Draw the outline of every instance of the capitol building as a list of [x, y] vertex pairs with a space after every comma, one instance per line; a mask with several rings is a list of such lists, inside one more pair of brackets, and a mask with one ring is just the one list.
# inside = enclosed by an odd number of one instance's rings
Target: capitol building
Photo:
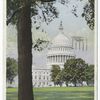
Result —
[[63, 31], [62, 23], [61, 22], [59, 29], [59, 33], [50, 43], [50, 47], [49, 45], [47, 55], [46, 59], [47, 57], [46, 63], [47, 63], [45, 68], [42, 68], [42, 66], [39, 68], [35, 68], [37, 67], [33, 65], [33, 72], [32, 70], [33, 76], [33, 87], [45, 87], [54, 86], [53, 82], [51, 80], [51, 71], [52, 65], [59, 65], [61, 69], [64, 67], [64, 63], [68, 60], [67, 59], [75, 58], [74, 50], [73, 47], [72, 40], [69, 36], [65, 36], [64, 32]]

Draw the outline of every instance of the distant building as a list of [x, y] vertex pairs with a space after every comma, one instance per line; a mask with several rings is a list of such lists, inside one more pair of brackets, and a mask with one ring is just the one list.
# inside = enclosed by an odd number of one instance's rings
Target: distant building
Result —
[[72, 45], [72, 41], [71, 38], [68, 37], [64, 35], [63, 30], [62, 23], [61, 23], [59, 28], [60, 32], [59, 30], [60, 33], [52, 40], [48, 49], [47, 56], [47, 67], [46, 65], [45, 69], [41, 67], [37, 69], [36, 70], [36, 66], [33, 66], [33, 86], [36, 87], [44, 87], [53, 86], [53, 82], [52, 82], [51, 78], [50, 74], [51, 76], [51, 71], [52, 65], [59, 65], [61, 69], [62, 68], [64, 67], [64, 63], [65, 63], [67, 59], [75, 58], [75, 56]]
[[51, 70], [50, 69], [46, 69], [40, 68], [36, 69], [36, 66], [33, 66], [32, 77], [33, 75], [33, 87], [46, 87], [51, 86], [51, 78], [50, 73], [51, 75]]

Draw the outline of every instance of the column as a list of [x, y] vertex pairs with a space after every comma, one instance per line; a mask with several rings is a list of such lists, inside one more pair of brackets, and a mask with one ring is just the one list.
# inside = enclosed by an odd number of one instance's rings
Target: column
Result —
[[64, 61], [64, 54], [63, 56], [63, 63]]
[[61, 54], [60, 56], [60, 63], [61, 61]]
[[77, 49], [77, 41], [75, 41], [75, 49]]
[[74, 39], [72, 37], [72, 47], [74, 47]]
[[52, 57], [52, 63], [53, 61], [53, 55]]
[[58, 56], [58, 63], [59, 61], [59, 54]]
[[61, 56], [61, 63], [62, 61], [62, 54]]
[[58, 55], [56, 55], [57, 62], [56, 60], [57, 63], [58, 61]]
[[55, 56], [53, 56], [53, 62], [55, 62]]
[[65, 58], [66, 56], [64, 54], [64, 62], [66, 62]]
[[68, 59], [70, 59], [70, 56], [68, 56]]
[[81, 41], [79, 41], [79, 51], [80, 49], [80, 45]]
[[61, 59], [59, 54], [59, 61], [60, 63], [60, 59]]
[[88, 44], [87, 42], [88, 42], [86, 37], [86, 50], [87, 52]]
[[51, 61], [51, 55], [50, 57], [50, 63]]
[[51, 55], [50, 57], [50, 63], [51, 61]]
[[61, 55], [61, 62], [63, 62], [63, 55]]
[[84, 52], [84, 41], [82, 41], [82, 49]]
[[55, 56], [53, 56], [53, 62], [55, 62]]
[[52, 56], [52, 62], [54, 62], [54, 56]]
[[55, 62], [57, 62], [57, 56], [55, 56]]
[[48, 60], [48, 55], [47, 58], [47, 63], [49, 59]]
[[48, 57], [48, 62], [50, 62], [49, 55]]
[[55, 62], [57, 62], [57, 55], [56, 54], [55, 59], [56, 57]]
[[65, 63], [66, 61], [66, 55], [65, 57]]
[[57, 58], [57, 63], [58, 61], [58, 55], [56, 56]]

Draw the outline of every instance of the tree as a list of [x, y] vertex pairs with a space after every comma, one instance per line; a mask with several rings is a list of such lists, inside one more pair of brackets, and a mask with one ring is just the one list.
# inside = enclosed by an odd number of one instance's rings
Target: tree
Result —
[[85, 69], [87, 65], [85, 61], [83, 59], [79, 58], [78, 58], [76, 62], [77, 62], [76, 65], [78, 69], [77, 76], [78, 74], [78, 84], [79, 82], [82, 86], [83, 84], [83, 83], [85, 80]]
[[[37, 9], [41, 9], [42, 14], [43, 18], [42, 19], [46, 22], [48, 23], [51, 17], [52, 18], [57, 17], [57, 15], [55, 7], [51, 6], [54, 4], [50, 3], [45, 4], [45, 2], [51, 2], [51, 0], [18, 0], [8, 0], [7, 3], [7, 25], [11, 22], [12, 24], [16, 24], [17, 25], [18, 37], [18, 100], [31, 100], [35, 99], [33, 97], [32, 78], [32, 41], [31, 24], [31, 17], [32, 17], [39, 14], [38, 13]], [[36, 21], [37, 20], [34, 20], [34, 24]], [[38, 27], [35, 28], [38, 29]], [[41, 17], [40, 15], [39, 18]]]
[[67, 69], [63, 69], [62, 72], [62, 80], [65, 82], [66, 86], [67, 88], [68, 86], [68, 85], [71, 81], [70, 82], [71, 76], [70, 70], [71, 71], [69, 68], [65, 68]]
[[31, 12], [30, 14], [31, 8], [30, 10], [31, 4], [31, 0], [20, 0], [20, 5], [23, 6], [20, 12], [19, 11], [18, 20], [17, 26], [18, 34], [18, 81], [19, 79], [18, 84], [18, 100], [33, 100], [33, 95], [32, 80], [32, 40], [31, 25], [31, 20], [30, 16]]
[[74, 84], [74, 86], [77, 86], [77, 83], [81, 83], [82, 84], [84, 80], [85, 82], [85, 69], [86, 65], [85, 61], [80, 58], [76, 58], [78, 59], [68, 59], [64, 65], [64, 70], [63, 68], [64, 72], [64, 73], [63, 77], [65, 78], [63, 78], [67, 85], [68, 85], [69, 82]]
[[51, 78], [54, 83], [55, 86], [56, 84], [56, 78], [58, 74], [59, 74], [61, 70], [60, 71], [60, 66], [58, 65], [52, 65], [51, 74]]
[[8, 83], [12, 84], [12, 82], [13, 82], [15, 77], [18, 73], [18, 68], [16, 60], [12, 58], [8, 57], [7, 59], [6, 66], [7, 69], [6, 74], [6, 78]]
[[61, 88], [63, 81], [62, 77], [63, 79], [62, 74], [63, 74], [62, 71], [60, 71], [55, 78], [55, 84], [60, 85]]
[[95, 84], [94, 83], [94, 65], [88, 65], [87, 67], [86, 65], [85, 72], [85, 80], [88, 86], [91, 85]]
[[82, 15], [82, 17], [84, 17], [87, 23], [87, 24], [91, 30], [93, 30], [95, 25], [95, 0], [88, 0], [88, 3], [84, 6], [83, 10], [84, 8]]

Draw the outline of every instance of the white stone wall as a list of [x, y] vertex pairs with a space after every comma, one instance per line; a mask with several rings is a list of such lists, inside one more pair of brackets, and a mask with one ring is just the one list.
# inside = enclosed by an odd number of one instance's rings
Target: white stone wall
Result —
[[50, 69], [33, 69], [33, 73], [32, 71], [33, 77], [33, 87], [48, 87], [52, 85], [51, 78], [50, 73], [51, 75], [51, 73]]

